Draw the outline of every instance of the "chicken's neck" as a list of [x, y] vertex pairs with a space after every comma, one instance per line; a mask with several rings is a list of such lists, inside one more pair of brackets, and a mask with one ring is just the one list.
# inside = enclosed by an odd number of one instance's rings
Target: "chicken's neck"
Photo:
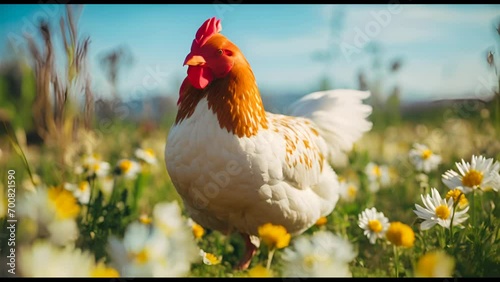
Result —
[[216, 114], [221, 129], [225, 129], [239, 137], [250, 137], [256, 135], [261, 128], [265, 129], [268, 128], [268, 124], [265, 111], [257, 85], [252, 70], [247, 67], [236, 67], [224, 78], [215, 80], [208, 86], [204, 89], [200, 90], [189, 85], [186, 90], [185, 97], [179, 105], [176, 121], [176, 124], [192, 115], [198, 103], [201, 99], [206, 97], [208, 102], [208, 107]]

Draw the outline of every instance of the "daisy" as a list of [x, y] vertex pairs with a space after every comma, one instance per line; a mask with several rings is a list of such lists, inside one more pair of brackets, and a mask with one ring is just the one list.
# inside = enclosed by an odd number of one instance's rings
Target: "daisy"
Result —
[[416, 277], [452, 277], [455, 266], [455, 262], [454, 259], [443, 251], [439, 250], [427, 253], [418, 259], [414, 272]]
[[153, 209], [153, 217], [149, 224], [144, 224], [140, 222], [134, 222], [127, 226], [123, 239], [121, 240], [116, 237], [111, 237], [108, 243], [108, 251], [114, 264], [122, 276], [146, 276], [150, 277], [169, 276], [184, 276], [188, 275], [192, 264], [200, 259], [199, 252], [196, 242], [187, 221], [183, 219], [179, 205], [175, 202], [167, 203], [166, 202], [156, 204]]
[[350, 242], [328, 231], [319, 231], [311, 235], [303, 235], [297, 238], [293, 243], [292, 247], [284, 250], [282, 258], [284, 262], [283, 275], [293, 277], [351, 277], [352, 275], [349, 269], [349, 264], [356, 256], [353, 246]]
[[103, 263], [96, 264], [94, 256], [90, 253], [79, 249], [72, 246], [68, 246], [63, 248], [56, 246], [45, 240], [37, 240], [31, 245], [25, 245], [20, 248], [19, 259], [19, 266], [21, 277], [118, 277], [118, 272], [114, 269], [107, 266]]
[[205, 229], [200, 225], [195, 222], [190, 218], [188, 220], [188, 225], [191, 226], [193, 234], [193, 236], [197, 239], [201, 239], [205, 233]]
[[85, 180], [86, 181], [81, 181], [78, 185], [70, 183], [66, 183], [64, 184], [64, 188], [72, 192], [73, 194], [78, 200], [81, 204], [88, 204], [90, 199], [91, 189], [89, 182]]
[[418, 171], [422, 171], [428, 173], [433, 170], [437, 169], [438, 166], [441, 162], [441, 156], [433, 153], [427, 146], [417, 143], [415, 143], [409, 153], [410, 162], [413, 164]]
[[199, 253], [202, 258], [204, 264], [209, 265], [216, 265], [221, 263], [222, 257], [218, 257], [211, 253], [208, 253], [200, 249], [200, 253]]
[[392, 222], [389, 227], [386, 233], [386, 237], [390, 242], [396, 246], [408, 247], [412, 247], [414, 243], [415, 239], [415, 235], [413, 229], [409, 226], [403, 223], [399, 222]]
[[89, 277], [94, 263], [91, 254], [71, 247], [61, 248], [54, 245], [46, 241], [37, 241], [31, 246], [27, 245], [21, 247], [19, 255], [19, 265], [21, 276], [26, 277]]
[[141, 170], [140, 164], [135, 161], [127, 159], [122, 159], [118, 161], [117, 165], [116, 170], [119, 174], [124, 176], [125, 178], [130, 179], [134, 178]]
[[358, 217], [358, 226], [364, 230], [364, 235], [368, 237], [371, 244], [375, 244], [376, 240], [379, 238], [384, 238], [386, 232], [389, 226], [389, 222], [388, 218], [386, 218], [382, 212], [377, 212], [376, 208], [372, 207], [371, 209], [365, 209]]
[[369, 182], [369, 188], [371, 192], [377, 192], [380, 188], [388, 186], [390, 183], [390, 176], [388, 167], [385, 165], [379, 165], [373, 162], [369, 162], [365, 168], [365, 172], [368, 178]]
[[113, 236], [109, 241], [108, 253], [110, 254], [112, 261], [122, 276], [143, 276], [148, 277], [161, 276], [163, 273], [162, 269], [164, 265], [167, 270], [168, 267], [166, 254], [169, 246], [168, 238], [153, 226], [149, 225], [145, 225], [138, 222], [134, 222], [127, 226], [124, 237], [122, 242]]
[[421, 230], [427, 230], [437, 224], [441, 225], [441, 226], [446, 228], [450, 228], [451, 220], [453, 217], [453, 226], [458, 225], [464, 222], [468, 217], [466, 213], [470, 208], [466, 207], [462, 210], [458, 211], [454, 211], [453, 204], [453, 198], [446, 199], [442, 199], [438, 191], [434, 188], [432, 188], [431, 191], [432, 196], [428, 194], [425, 197], [421, 194], [421, 198], [425, 208], [415, 203], [416, 210], [414, 210], [415, 214], [420, 218], [425, 219], [421, 224]]
[[153, 150], [151, 148], [141, 149], [143, 148], [139, 148], [135, 150], [135, 156], [140, 160], [146, 162], [144, 163], [152, 164], [156, 164], [157, 162], [157, 160]]
[[106, 162], [102, 161], [100, 155], [95, 153], [91, 155], [85, 155], [83, 156], [81, 164], [75, 168], [75, 173], [79, 175], [83, 174], [88, 177], [92, 177], [96, 176], [98, 177], [102, 177], [106, 176], [109, 172], [110, 168], [110, 164]]
[[347, 202], [352, 202], [355, 200], [359, 190], [357, 186], [351, 182], [346, 181], [341, 179], [340, 181], [339, 179], [340, 189], [340, 198]]
[[449, 170], [442, 175], [442, 182], [451, 189], [457, 188], [461, 190], [465, 193], [469, 193], [476, 189], [485, 191], [490, 190], [498, 191], [500, 184], [500, 173], [499, 175], [500, 164], [491, 158], [487, 159], [483, 156], [472, 156], [471, 163], [465, 162], [462, 158], [462, 163], [455, 163], [460, 174], [453, 170]]
[[24, 218], [26, 224], [30, 223], [34, 225], [34, 232], [40, 234], [48, 234], [52, 243], [59, 245], [66, 245], [76, 240], [79, 233], [76, 221], [81, 209], [76, 199], [71, 192], [61, 187], [52, 187], [47, 189], [45, 188], [38, 189], [35, 193], [25, 193], [24, 197], [20, 198], [18, 212], [20, 217]]

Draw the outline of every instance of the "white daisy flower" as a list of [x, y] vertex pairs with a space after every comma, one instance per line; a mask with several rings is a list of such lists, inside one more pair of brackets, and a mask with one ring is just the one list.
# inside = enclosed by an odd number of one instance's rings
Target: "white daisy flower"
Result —
[[108, 267], [102, 263], [96, 264], [94, 256], [89, 252], [69, 246], [62, 248], [49, 243], [48, 241], [38, 240], [31, 245], [25, 245], [20, 248], [19, 261], [20, 276], [25, 277], [118, 277], [118, 273], [115, 269]]
[[79, 233], [76, 222], [76, 219], [79, 214], [81, 209], [76, 199], [71, 192], [61, 187], [52, 187], [48, 189], [39, 189], [34, 193], [27, 193], [19, 200], [18, 213], [20, 217], [25, 218], [22, 220], [27, 222], [31, 221], [36, 227], [34, 231], [40, 234], [48, 234], [52, 243], [59, 245], [66, 245], [73, 242], [77, 239]]
[[89, 253], [70, 247], [61, 248], [46, 241], [36, 241], [32, 246], [26, 245], [21, 247], [19, 257], [19, 266], [21, 276], [26, 277], [89, 277], [95, 262], [93, 256]]
[[151, 148], [141, 149], [143, 148], [139, 148], [135, 150], [135, 156], [139, 159], [149, 164], [156, 164], [157, 162], [157, 160], [153, 150]]
[[351, 182], [349, 182], [345, 180], [339, 180], [340, 188], [340, 196], [344, 201], [348, 202], [352, 202], [355, 200], [358, 193], [358, 186]]
[[101, 179], [99, 189], [100, 187], [101, 192], [107, 197], [111, 196], [113, 190], [114, 184], [114, 177], [111, 175], [107, 175]]
[[128, 179], [131, 179], [137, 176], [137, 175], [141, 170], [141, 166], [135, 161], [127, 159], [122, 159], [118, 161], [117, 166], [119, 173]]
[[468, 206], [459, 211], [455, 211], [453, 207], [454, 202], [452, 196], [448, 200], [442, 199], [437, 189], [433, 188], [431, 190], [432, 196], [428, 194], [425, 197], [421, 194], [421, 198], [425, 208], [415, 203], [416, 210], [414, 210], [415, 214], [420, 218], [425, 219], [421, 224], [421, 230], [427, 230], [437, 224], [438, 224], [445, 228], [450, 228], [451, 220], [453, 216], [453, 226], [458, 225], [464, 222], [468, 217], [467, 212], [469, 208]]
[[375, 192], [376, 192], [381, 188], [388, 186], [390, 183], [390, 177], [389, 168], [385, 165], [379, 165], [373, 162], [369, 162], [365, 168], [365, 172], [368, 178], [369, 182], [369, 187], [370, 191]]
[[168, 269], [166, 255], [167, 249], [171, 247], [168, 242], [168, 238], [152, 226], [139, 223], [140, 222], [132, 222], [126, 229], [123, 241], [118, 240], [116, 237], [111, 237], [109, 241], [109, 247], [108, 252], [112, 258], [113, 264], [118, 270], [122, 276], [136, 276], [153, 277], [162, 275], [162, 266]]
[[208, 253], [201, 249], [199, 253], [202, 258], [204, 264], [209, 265], [216, 265], [221, 263], [222, 257], [218, 257], [211, 253]]
[[[123, 240], [113, 237], [109, 239], [108, 252], [112, 259], [113, 263], [123, 276], [171, 277], [184, 276], [188, 275], [191, 267], [192, 263], [200, 259], [199, 250], [187, 222], [182, 221], [180, 208], [171, 208], [178, 203], [175, 202], [166, 204], [164, 203], [157, 204], [154, 209], [152, 224], [145, 224], [138, 222], [131, 223], [127, 228]], [[168, 212], [166, 216], [161, 213], [164, 211]], [[163, 216], [159, 219], [154, 218], [159, 215]], [[161, 227], [157, 225], [161, 223]]]
[[110, 168], [110, 164], [101, 160], [100, 154], [93, 154], [91, 155], [85, 155], [82, 160], [81, 164], [75, 168], [75, 173], [79, 175], [83, 174], [89, 177], [97, 176], [98, 177], [102, 177], [106, 176], [109, 172]]
[[297, 238], [293, 243], [292, 247], [285, 249], [282, 256], [284, 263], [283, 275], [290, 277], [353, 277], [348, 265], [356, 256], [353, 246], [350, 242], [328, 231], [319, 231], [310, 236], [303, 235]]
[[368, 237], [371, 244], [375, 244], [376, 240], [380, 238], [384, 238], [386, 232], [389, 227], [389, 221], [382, 212], [378, 212], [375, 207], [365, 209], [362, 213], [358, 215], [358, 226], [364, 230], [364, 235]]
[[433, 170], [437, 169], [438, 166], [441, 162], [441, 156], [433, 153], [428, 147], [422, 144], [415, 143], [409, 153], [410, 162], [414, 165], [417, 171], [422, 171], [428, 173]]
[[491, 158], [487, 159], [483, 156], [473, 156], [472, 157], [471, 163], [465, 162], [462, 158], [462, 163], [455, 163], [460, 174], [453, 170], [449, 170], [442, 175], [442, 182], [451, 189], [459, 189], [466, 193], [472, 192], [475, 188], [484, 191], [491, 190], [498, 191], [500, 187], [500, 176], [499, 172], [500, 168], [500, 163]]
[[81, 204], [88, 204], [90, 200], [91, 191], [91, 187], [88, 181], [81, 181], [78, 185], [70, 183], [66, 183], [64, 184], [64, 188], [72, 192], [73, 194], [78, 200]]

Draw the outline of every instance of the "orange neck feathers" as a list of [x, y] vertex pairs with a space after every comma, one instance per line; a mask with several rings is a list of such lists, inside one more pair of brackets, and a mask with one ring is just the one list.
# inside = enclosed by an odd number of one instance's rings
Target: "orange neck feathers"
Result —
[[175, 124], [179, 123], [184, 119], [189, 118], [193, 113], [200, 100], [206, 97], [208, 102], [208, 108], [212, 110], [216, 115], [221, 129], [225, 129], [239, 137], [250, 137], [256, 135], [260, 128], [268, 129], [268, 123], [265, 111], [257, 85], [252, 71], [248, 64], [235, 64], [230, 72], [226, 77], [215, 80], [204, 89], [197, 89], [189, 84], [185, 88], [182, 101], [179, 105]]

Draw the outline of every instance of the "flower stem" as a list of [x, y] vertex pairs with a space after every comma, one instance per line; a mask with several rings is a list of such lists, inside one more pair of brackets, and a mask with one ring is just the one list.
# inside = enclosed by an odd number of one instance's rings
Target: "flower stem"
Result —
[[276, 248], [271, 248], [273, 249], [270, 249], [268, 253], [268, 257], [266, 269], [269, 271], [270, 269], [271, 264]]
[[398, 249], [396, 245], [393, 245], [394, 257], [394, 265], [395, 269], [396, 277], [399, 277], [399, 258]]
[[471, 218], [472, 216], [471, 221], [472, 226], [474, 229], [475, 223], [475, 192], [473, 189], [471, 197], [471, 205], [470, 203], [471, 209]]

